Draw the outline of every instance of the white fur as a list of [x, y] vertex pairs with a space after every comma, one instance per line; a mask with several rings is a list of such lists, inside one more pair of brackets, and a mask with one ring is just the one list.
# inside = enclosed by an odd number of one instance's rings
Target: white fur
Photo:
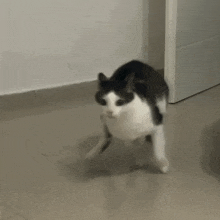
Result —
[[165, 97], [161, 98], [157, 100], [157, 105], [159, 109], [162, 114], [165, 114], [167, 109], [167, 101]]
[[[150, 134], [152, 135], [154, 154], [158, 168], [164, 173], [168, 172], [169, 168], [169, 162], [166, 157], [165, 152], [165, 143], [164, 130], [163, 125], [154, 125], [151, 113], [150, 107], [147, 102], [141, 100], [135, 93], [134, 99], [129, 103], [125, 105], [121, 106], [116, 106], [116, 101], [120, 98], [113, 92], [111, 92], [104, 97], [106, 101], [107, 105], [103, 107], [103, 121], [107, 126], [110, 133], [115, 137], [123, 140], [128, 143], [131, 141], [146, 135]], [[98, 144], [87, 154], [86, 158], [91, 159], [97, 155], [105, 144], [107, 143], [108, 139], [103, 136]], [[165, 98], [164, 98], [157, 101], [157, 104], [161, 113], [165, 113], [167, 104]], [[114, 117], [109, 117], [109, 112], [113, 112], [110, 115]]]
[[125, 105], [121, 106], [116, 106], [115, 103], [117, 99], [119, 99], [115, 93], [111, 92], [104, 98], [107, 102], [107, 106], [103, 110], [103, 114], [106, 115], [105, 113], [109, 110], [113, 111], [115, 118], [111, 118], [105, 117], [105, 122], [110, 132], [113, 136], [118, 138], [122, 140], [134, 140], [140, 137], [152, 132], [154, 130], [155, 126], [153, 123], [151, 114], [150, 107], [146, 102], [141, 100], [136, 94], [133, 100], [129, 103]]
[[[166, 143], [165, 144], [164, 130], [163, 125], [157, 125], [159, 126], [154, 125], [151, 112], [150, 107], [147, 102], [140, 99], [138, 95], [135, 94], [134, 98], [131, 102], [126, 105], [122, 106], [116, 106], [115, 103], [119, 98], [114, 92], [110, 92], [105, 98], [107, 105], [104, 109], [104, 113], [110, 109], [115, 117], [116, 118], [112, 118], [104, 117], [107, 126], [111, 134], [115, 137], [125, 141], [127, 143], [138, 138], [139, 138], [151, 133], [154, 147], [154, 155], [158, 166], [163, 173], [168, 172], [169, 168], [169, 163], [166, 157], [165, 151], [165, 147]], [[167, 103], [165, 97], [157, 100], [157, 104], [159, 109], [162, 114], [166, 113]]]
[[165, 153], [165, 138], [164, 136], [163, 125], [159, 125], [152, 136], [153, 138], [153, 142], [155, 146], [154, 149], [154, 154], [156, 158], [160, 160], [161, 159], [164, 157]]
[[105, 106], [103, 106], [103, 114], [106, 115], [108, 111], [112, 112], [112, 116], [114, 117], [118, 117], [122, 108], [124, 107], [120, 106], [116, 106], [115, 104], [118, 99], [121, 99], [113, 92], [108, 93], [106, 96], [104, 96], [105, 101], [106, 99], [107, 105]]

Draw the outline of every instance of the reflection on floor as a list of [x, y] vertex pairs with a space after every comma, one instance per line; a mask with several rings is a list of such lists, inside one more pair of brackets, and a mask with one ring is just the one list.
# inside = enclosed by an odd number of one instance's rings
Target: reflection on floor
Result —
[[[171, 171], [167, 174], [160, 174], [151, 169], [147, 164], [150, 158], [150, 144], [146, 145], [136, 143], [127, 149], [123, 144], [116, 140], [104, 154], [90, 163], [86, 163], [82, 158], [97, 142], [101, 131], [99, 116], [100, 110], [92, 98], [96, 87], [93, 83], [58, 90], [35, 92], [7, 97], [0, 97], [1, 117], [0, 121], [1, 159], [1, 202], [0, 209], [2, 219], [55, 220], [95, 220], [99, 219], [130, 220], [158, 220], [175, 219], [200, 220], [205, 219], [209, 220], [220, 219], [220, 85], [174, 105], [169, 105], [168, 109], [169, 115], [166, 119], [167, 153], [171, 163]], [[130, 170], [137, 162], [145, 160], [146, 165], [142, 169]]]

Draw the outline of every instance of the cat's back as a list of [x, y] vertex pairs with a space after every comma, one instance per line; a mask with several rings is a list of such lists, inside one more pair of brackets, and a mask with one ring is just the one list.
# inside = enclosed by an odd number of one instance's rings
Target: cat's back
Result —
[[132, 81], [133, 87], [135, 92], [141, 96], [146, 98], [146, 92], [155, 98], [164, 96], [164, 95], [168, 97], [169, 93], [169, 89], [167, 84], [165, 81], [163, 76], [152, 67], [147, 64], [137, 60], [133, 60], [123, 65], [117, 69], [116, 70], [110, 79], [111, 81], [115, 81], [120, 82], [128, 80], [128, 79], [133, 77]]
[[124, 81], [129, 75], [134, 74], [135, 79], [138, 80], [145, 80], [150, 77], [151, 73], [155, 70], [152, 67], [142, 62], [137, 60], [133, 60], [123, 65], [117, 69], [116, 70], [110, 79], [110, 80], [115, 81]]

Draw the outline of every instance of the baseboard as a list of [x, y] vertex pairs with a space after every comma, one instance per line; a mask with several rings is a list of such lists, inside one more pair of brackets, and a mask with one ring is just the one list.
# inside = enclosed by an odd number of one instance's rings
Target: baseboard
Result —
[[[89, 102], [94, 102], [94, 95], [96, 91], [97, 87], [97, 82], [96, 80], [90, 81], [59, 86], [55, 87], [38, 89], [39, 90], [32, 90], [20, 93], [5, 94], [0, 96], [0, 105], [1, 111], [10, 111], [15, 109], [36, 107], [41, 105], [45, 105], [49, 104], [49, 105], [61, 102], [70, 101], [73, 103], [78, 104], [86, 100]], [[157, 71], [163, 75], [164, 75], [164, 70], [162, 69]]]
[[26, 108], [27, 109], [35, 107], [39, 107], [39, 109], [42, 105], [55, 106], [56, 103], [63, 102], [61, 103], [68, 102], [74, 103], [76, 104], [85, 103], [85, 99], [88, 102], [94, 102], [94, 95], [96, 91], [97, 87], [97, 81], [89, 81], [91, 82], [86, 82], [69, 85], [61, 86], [57, 87], [40, 89], [21, 93], [17, 93], [0, 96], [0, 108], [2, 112], [17, 110]]

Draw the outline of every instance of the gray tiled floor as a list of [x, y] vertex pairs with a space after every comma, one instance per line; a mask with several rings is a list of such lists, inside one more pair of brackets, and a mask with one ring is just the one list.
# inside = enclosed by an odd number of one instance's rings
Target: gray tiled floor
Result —
[[70, 87], [62, 90], [35, 92], [20, 96], [0, 97], [1, 116], [0, 133], [1, 147], [1, 203], [0, 207], [2, 219], [55, 220], [67, 219], [86, 220], [109, 219], [124, 220], [160, 219], [215, 220], [220, 219], [220, 85], [174, 105], [169, 105], [168, 111], [169, 115], [166, 120], [167, 151], [171, 164], [171, 171], [167, 174], [159, 174], [149, 169], [129, 171], [129, 167], [135, 164], [135, 157], [137, 161], [150, 157], [148, 153], [150, 146], [146, 146], [136, 143], [135, 148], [130, 147], [126, 150], [122, 143], [115, 141], [112, 146], [99, 158], [86, 165], [82, 159], [86, 152], [97, 142], [101, 129], [99, 118], [100, 108], [93, 102], [94, 82], [74, 89]]

